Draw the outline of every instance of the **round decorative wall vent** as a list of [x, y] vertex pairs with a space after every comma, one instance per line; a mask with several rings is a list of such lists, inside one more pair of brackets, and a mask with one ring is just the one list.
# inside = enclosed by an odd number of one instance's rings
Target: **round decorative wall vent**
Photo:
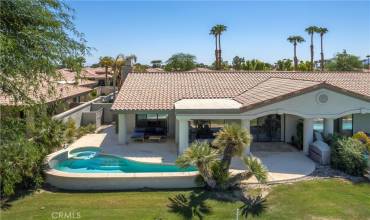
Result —
[[319, 93], [316, 98], [317, 103], [322, 104], [324, 104], [328, 102], [328, 95], [324, 93]]

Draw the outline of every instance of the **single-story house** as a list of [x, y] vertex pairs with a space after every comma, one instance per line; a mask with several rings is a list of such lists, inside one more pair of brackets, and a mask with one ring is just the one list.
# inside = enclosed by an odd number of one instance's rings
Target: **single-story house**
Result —
[[179, 153], [183, 152], [193, 140], [211, 140], [216, 132], [228, 123], [237, 123], [251, 132], [255, 142], [279, 142], [294, 143], [298, 138], [299, 128], [303, 134], [303, 146], [301, 150], [307, 154], [309, 145], [313, 140], [314, 129], [327, 134], [339, 133], [350, 135], [358, 131], [370, 132], [370, 73], [352, 72], [215, 72], [186, 72], [128, 73], [121, 89], [111, 109], [118, 114], [118, 141], [123, 144], [128, 143], [131, 134], [137, 129], [148, 129], [152, 131], [161, 131], [169, 138], [173, 138], [177, 144]]

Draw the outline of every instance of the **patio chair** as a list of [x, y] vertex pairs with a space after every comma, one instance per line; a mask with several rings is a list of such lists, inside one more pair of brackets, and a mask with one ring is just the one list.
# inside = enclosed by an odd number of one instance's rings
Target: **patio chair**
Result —
[[135, 141], [140, 141], [144, 142], [145, 136], [145, 129], [135, 128], [131, 135], [131, 139]]

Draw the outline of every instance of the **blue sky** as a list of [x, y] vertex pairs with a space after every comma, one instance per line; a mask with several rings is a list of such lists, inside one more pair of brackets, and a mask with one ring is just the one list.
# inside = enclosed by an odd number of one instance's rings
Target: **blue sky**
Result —
[[[293, 47], [285, 39], [290, 35], [302, 35], [307, 41], [298, 47], [298, 59], [309, 60], [309, 37], [304, 31], [305, 27], [312, 25], [323, 26], [329, 28], [329, 33], [325, 36], [324, 47], [326, 57], [330, 57], [344, 49], [363, 58], [370, 53], [370, 1], [262, 1], [258, 2], [248, 1], [211, 1], [199, 2], [191, 1], [185, 2], [166, 1], [68, 1], [69, 5], [75, 9], [75, 23], [79, 31], [84, 33], [89, 46], [96, 48], [87, 59], [87, 65], [97, 62], [99, 57], [106, 55], [114, 56], [120, 53], [129, 54], [135, 54], [138, 58], [138, 62], [148, 64], [155, 59], [167, 60], [172, 54], [180, 52], [191, 53], [197, 57], [197, 61], [209, 64], [214, 61], [214, 38], [209, 35], [209, 29], [215, 24], [225, 24], [229, 29], [222, 37], [223, 59], [230, 61], [236, 55], [251, 59], [255, 58], [272, 63], [279, 59], [292, 57]], [[319, 36], [315, 36], [315, 58], [319, 60]]]

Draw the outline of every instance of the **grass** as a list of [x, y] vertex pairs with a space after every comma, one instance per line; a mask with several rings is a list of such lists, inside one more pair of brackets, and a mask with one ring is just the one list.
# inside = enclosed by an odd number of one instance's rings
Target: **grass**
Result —
[[[137, 192], [107, 192], [91, 193], [49, 192], [35, 193], [16, 200], [10, 203], [8, 209], [2, 210], [1, 219], [52, 219], [53, 214], [73, 215], [77, 218], [82, 219], [187, 219], [193, 217], [197, 219], [202, 216], [206, 219], [235, 219], [236, 209], [243, 206], [243, 202], [229, 202], [216, 199], [213, 193], [189, 190], [183, 191], [159, 191]], [[370, 183], [353, 184], [349, 182], [340, 180], [318, 180], [275, 186], [264, 204], [258, 210], [248, 209], [248, 218], [271, 219], [370, 219]]]

